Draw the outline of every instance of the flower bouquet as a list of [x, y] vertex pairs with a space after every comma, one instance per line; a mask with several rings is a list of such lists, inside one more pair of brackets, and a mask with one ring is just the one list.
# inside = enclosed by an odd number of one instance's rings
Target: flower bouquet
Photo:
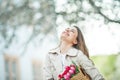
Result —
[[69, 66], [66, 66], [64, 71], [62, 71], [64, 72], [58, 75], [59, 80], [90, 80], [90, 78], [87, 74], [82, 68], [78, 66], [73, 62], [73, 64]]

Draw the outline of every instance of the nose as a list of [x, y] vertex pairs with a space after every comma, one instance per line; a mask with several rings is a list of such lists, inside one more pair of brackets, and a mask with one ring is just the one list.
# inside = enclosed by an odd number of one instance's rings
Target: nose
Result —
[[69, 32], [70, 30], [70, 28], [67, 28], [65, 31]]

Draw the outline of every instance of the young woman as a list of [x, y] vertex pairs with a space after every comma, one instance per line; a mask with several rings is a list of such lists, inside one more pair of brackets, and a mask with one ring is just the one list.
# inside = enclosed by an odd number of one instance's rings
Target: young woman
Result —
[[66, 29], [64, 29], [66, 30], [62, 32], [61, 36], [60, 40], [61, 38], [60, 44], [57, 48], [50, 51], [49, 52], [46, 56], [44, 71], [45, 73], [45, 80], [58, 80], [58, 75], [63, 72], [63, 71], [65, 67], [66, 66], [72, 64], [72, 61], [74, 61], [77, 65], [81, 65], [82, 67], [89, 76], [90, 76], [91, 80], [104, 80], [103, 76], [101, 75], [92, 62], [89, 58], [89, 54], [87, 48], [82, 34], [80, 30], [77, 26], [74, 26]]

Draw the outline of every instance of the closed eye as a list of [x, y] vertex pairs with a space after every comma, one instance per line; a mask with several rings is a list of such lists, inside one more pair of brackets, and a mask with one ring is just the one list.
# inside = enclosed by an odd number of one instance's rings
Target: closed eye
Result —
[[70, 29], [72, 30], [70, 31], [74, 33], [76, 31], [74, 29]]

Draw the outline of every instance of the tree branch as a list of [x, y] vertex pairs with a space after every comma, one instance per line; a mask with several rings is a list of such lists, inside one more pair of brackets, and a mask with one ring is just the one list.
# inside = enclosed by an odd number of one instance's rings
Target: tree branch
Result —
[[120, 20], [115, 20], [111, 19], [104, 14], [102, 12], [99, 7], [96, 6], [93, 0], [89, 0], [89, 2], [94, 9], [103, 17], [105, 17], [103, 18], [111, 22], [118, 23], [120, 24]]
[[15, 36], [16, 27], [14, 27], [13, 30], [13, 32], [9, 40], [5, 42], [7, 43], [5, 45], [4, 48], [8, 48], [12, 42]]
[[[24, 48], [24, 49], [21, 54], [20, 56], [23, 56], [24, 55], [29, 43], [41, 33], [41, 30], [36, 36], [35, 32], [37, 31], [33, 30], [33, 32], [28, 40], [24, 45], [25, 45]], [[43, 34], [46, 36], [43, 36], [40, 40], [41, 43], [53, 29], [54, 28], [49, 27], [44, 31], [47, 31]], [[35, 28], [35, 27], [34, 26], [34, 28]]]

